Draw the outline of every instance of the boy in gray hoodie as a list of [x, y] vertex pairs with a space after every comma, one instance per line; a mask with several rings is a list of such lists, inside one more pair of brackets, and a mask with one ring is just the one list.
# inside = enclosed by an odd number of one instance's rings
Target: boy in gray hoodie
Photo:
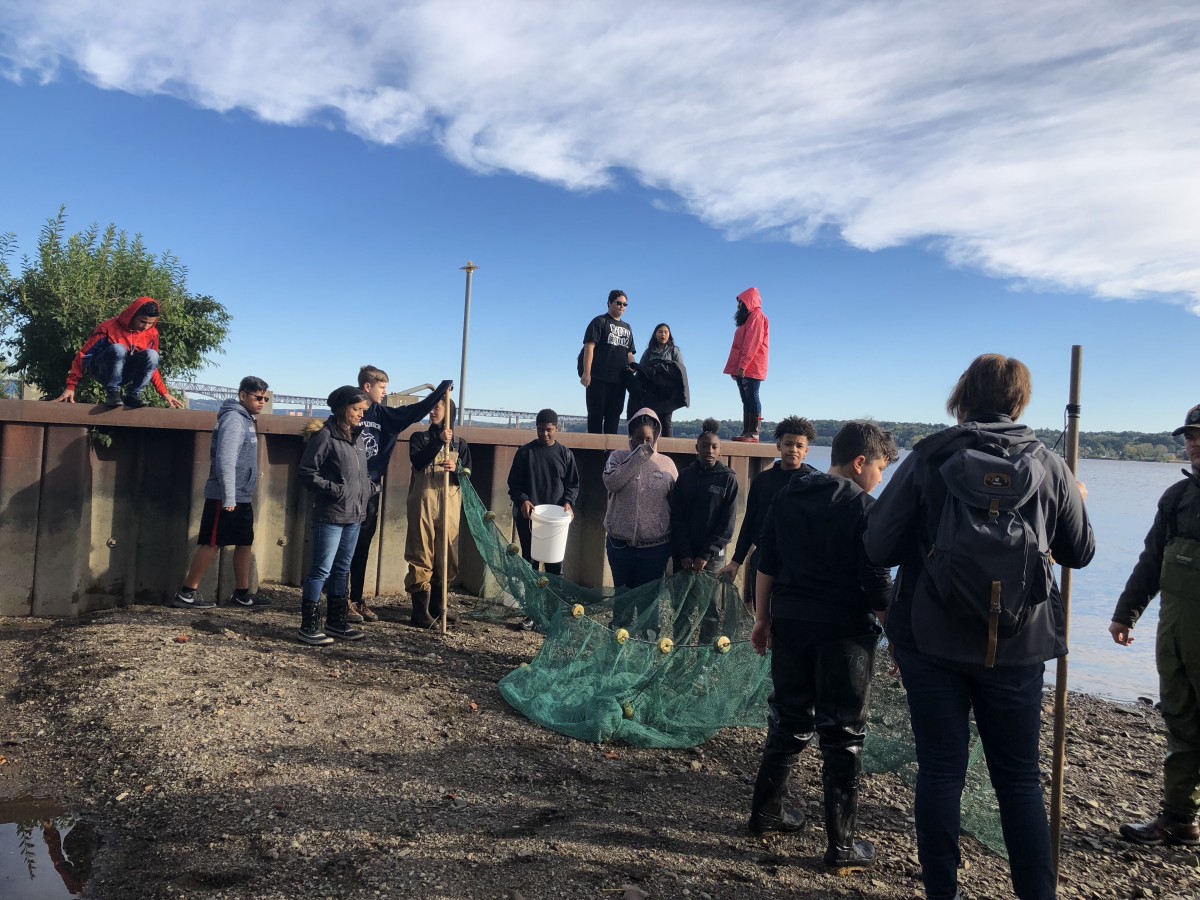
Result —
[[248, 375], [240, 381], [238, 399], [224, 401], [220, 407], [210, 449], [210, 474], [204, 489], [204, 502], [197, 548], [182, 586], [170, 603], [175, 608], [196, 609], [213, 608], [216, 604], [205, 599], [199, 591], [199, 584], [222, 546], [235, 545], [233, 559], [236, 589], [229, 601], [230, 605], [253, 609], [266, 608], [271, 602], [250, 593], [250, 580], [254, 534], [252, 501], [258, 478], [258, 452], [255, 416], [261, 412], [269, 398], [267, 382], [259, 378]]

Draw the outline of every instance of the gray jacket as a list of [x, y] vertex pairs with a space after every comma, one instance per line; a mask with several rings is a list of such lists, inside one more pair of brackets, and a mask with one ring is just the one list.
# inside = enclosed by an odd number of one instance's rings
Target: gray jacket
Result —
[[210, 473], [204, 489], [204, 498], [218, 501], [226, 508], [252, 501], [258, 478], [258, 444], [255, 419], [237, 399], [230, 399], [223, 402], [219, 409], [217, 422], [210, 448]]
[[367, 471], [367, 458], [362, 438], [362, 427], [354, 429], [349, 440], [342, 436], [334, 426], [334, 418], [330, 417], [323, 428], [313, 435], [306, 446], [297, 470], [299, 484], [313, 493], [313, 510], [312, 521], [316, 523], [348, 525], [363, 521], [366, 516], [368, 500], [374, 490]]

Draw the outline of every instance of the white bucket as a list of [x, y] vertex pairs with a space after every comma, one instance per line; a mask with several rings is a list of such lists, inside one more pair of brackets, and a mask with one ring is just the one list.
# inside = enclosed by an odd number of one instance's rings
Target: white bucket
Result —
[[570, 513], [563, 507], [551, 504], [542, 504], [534, 507], [531, 516], [531, 555], [534, 560], [544, 563], [561, 563], [565, 555], [568, 532], [572, 517]]

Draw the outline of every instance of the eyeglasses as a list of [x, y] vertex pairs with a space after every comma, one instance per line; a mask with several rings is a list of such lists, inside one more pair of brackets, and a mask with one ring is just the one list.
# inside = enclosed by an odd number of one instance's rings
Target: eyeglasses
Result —
[[247, 394], [248, 399], [261, 403], [265, 403], [269, 401], [269, 395], [261, 394]]
[[614, 301], [612, 305], [615, 305], [621, 307], [627, 307], [628, 303], [623, 301]]

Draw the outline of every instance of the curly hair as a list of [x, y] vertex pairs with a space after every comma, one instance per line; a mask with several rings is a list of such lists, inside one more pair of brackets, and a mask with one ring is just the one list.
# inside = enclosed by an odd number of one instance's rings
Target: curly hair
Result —
[[779, 422], [775, 428], [774, 435], [776, 442], [780, 441], [785, 435], [792, 435], [805, 436], [810, 444], [815, 442], [817, 436], [815, 428], [810, 421], [803, 417], [793, 415], [787, 417]]

